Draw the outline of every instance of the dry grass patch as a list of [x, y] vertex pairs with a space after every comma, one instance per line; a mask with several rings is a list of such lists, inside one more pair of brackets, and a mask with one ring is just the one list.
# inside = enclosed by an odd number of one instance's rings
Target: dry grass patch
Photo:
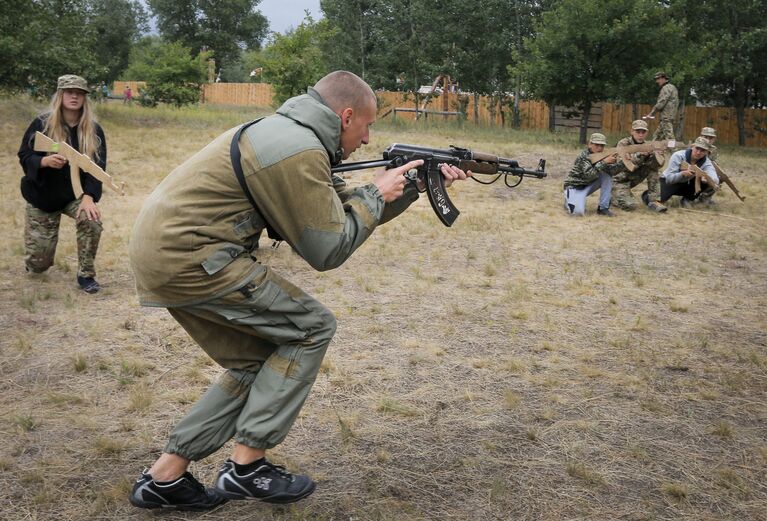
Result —
[[[764, 440], [767, 396], [767, 244], [763, 203], [767, 194], [767, 151], [723, 146], [721, 163], [748, 199], [743, 204], [723, 189], [716, 209], [696, 215], [674, 206], [663, 216], [640, 210], [608, 220], [595, 217], [596, 198], [589, 198], [586, 218], [570, 219], [561, 209], [561, 183], [579, 149], [571, 135], [426, 125], [375, 125], [371, 143], [350, 159], [370, 159], [394, 141], [443, 147], [454, 144], [515, 158], [528, 167], [547, 157], [549, 178], [525, 181], [515, 189], [466, 182], [449, 191], [462, 214], [451, 229], [440, 225], [425, 199], [382, 228], [341, 268], [318, 275], [285, 245], [273, 251], [265, 238], [257, 255], [284, 276], [318, 298], [337, 315], [339, 327], [308, 401], [285, 442], [269, 454], [274, 461], [313, 476], [320, 484], [311, 498], [289, 507], [232, 502], [209, 514], [164, 514], [174, 519], [391, 520], [729, 519], [762, 521], [767, 501], [767, 445]], [[105, 228], [97, 262], [103, 292], [87, 297], [75, 285], [76, 256], [73, 224], [64, 217], [55, 265], [41, 277], [23, 273], [23, 204], [18, 192], [17, 142], [39, 106], [20, 100], [0, 100], [0, 158], [10, 171], [0, 179], [0, 264], [6, 275], [0, 282], [0, 409], [5, 428], [0, 428], [0, 518], [11, 521], [52, 519], [147, 520], [125, 500], [134, 478], [161, 451], [169, 430], [222, 372], [162, 309], [138, 308], [126, 250], [131, 227], [145, 197], [169, 171], [221, 132], [258, 114], [250, 109], [209, 108], [176, 110], [99, 106], [99, 116], [109, 140], [109, 171], [128, 186], [124, 198], [106, 192], [101, 203]], [[210, 484], [230, 446], [191, 467], [200, 481]], [[372, 180], [371, 171], [346, 176], [351, 185]]]

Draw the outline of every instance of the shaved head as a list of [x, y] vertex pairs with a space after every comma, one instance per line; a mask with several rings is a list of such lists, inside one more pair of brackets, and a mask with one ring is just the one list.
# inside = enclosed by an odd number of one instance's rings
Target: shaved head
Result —
[[347, 71], [334, 71], [322, 78], [314, 85], [314, 89], [318, 92], [325, 102], [334, 112], [339, 113], [348, 107], [357, 110], [361, 110], [371, 105], [376, 106], [376, 97], [373, 91], [367, 83], [355, 74]]

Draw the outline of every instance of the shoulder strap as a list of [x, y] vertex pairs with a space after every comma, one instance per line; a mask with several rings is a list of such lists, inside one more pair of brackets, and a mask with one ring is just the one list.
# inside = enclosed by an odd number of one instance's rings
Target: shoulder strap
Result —
[[239, 139], [243, 131], [262, 120], [264, 118], [259, 118], [242, 125], [235, 134], [232, 139], [230, 146], [230, 158], [235, 175], [244, 193], [253, 207], [261, 216], [265, 222], [268, 236], [273, 240], [278, 241], [283, 241], [282, 237], [276, 231], [269, 222], [264, 214], [260, 210], [250, 191], [248, 186], [245, 180], [241, 164], [241, 155], [239, 147]]

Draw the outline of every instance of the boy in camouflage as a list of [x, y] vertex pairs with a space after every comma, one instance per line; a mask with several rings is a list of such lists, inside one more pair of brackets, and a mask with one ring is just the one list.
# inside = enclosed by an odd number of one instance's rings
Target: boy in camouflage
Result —
[[679, 100], [677, 88], [671, 84], [667, 75], [665, 72], [657, 72], [654, 77], [657, 84], [661, 89], [657, 101], [650, 112], [642, 119], [652, 119], [656, 113], [660, 113], [660, 120], [659, 125], [653, 135], [652, 140], [675, 139], [673, 127], [673, 123], [676, 119]]
[[716, 140], [717, 136], [715, 129], [711, 127], [703, 127], [700, 133], [700, 136], [708, 141], [710, 147], [708, 156], [711, 161], [718, 161], [718, 149], [715, 145]]
[[602, 152], [606, 144], [606, 137], [600, 133], [593, 133], [590, 137], [588, 147], [580, 153], [564, 182], [565, 209], [570, 215], [581, 216], [585, 214], [586, 198], [599, 189], [600, 195], [597, 214], [605, 216], [614, 216], [610, 209], [612, 187], [613, 181], [612, 176], [620, 170], [615, 156], [611, 156], [593, 165], [588, 158], [589, 154]]
[[[660, 203], [659, 175], [658, 170], [660, 166], [654, 153], [637, 153], [631, 155], [630, 160], [636, 167], [632, 173], [625, 168], [613, 177], [612, 203], [625, 211], [633, 211], [636, 207], [636, 201], [631, 190], [646, 179], [648, 188], [642, 195], [642, 199], [649, 209], [658, 212], [664, 212], [668, 209]], [[632, 124], [631, 135], [619, 141], [617, 146], [626, 146], [644, 143], [648, 128], [647, 123], [643, 120], [635, 120]]]

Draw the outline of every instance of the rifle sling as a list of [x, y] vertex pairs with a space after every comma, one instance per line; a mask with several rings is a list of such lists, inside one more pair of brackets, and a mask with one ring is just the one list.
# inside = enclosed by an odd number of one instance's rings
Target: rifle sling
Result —
[[244, 193], [255, 210], [262, 218], [266, 226], [268, 237], [275, 241], [280, 241], [284, 240], [269, 222], [264, 214], [260, 210], [250, 191], [245, 179], [241, 164], [241, 153], [239, 147], [239, 139], [242, 132], [252, 125], [257, 123], [264, 118], [259, 118], [242, 125], [237, 131], [233, 137], [230, 146], [230, 158], [235, 175]]

